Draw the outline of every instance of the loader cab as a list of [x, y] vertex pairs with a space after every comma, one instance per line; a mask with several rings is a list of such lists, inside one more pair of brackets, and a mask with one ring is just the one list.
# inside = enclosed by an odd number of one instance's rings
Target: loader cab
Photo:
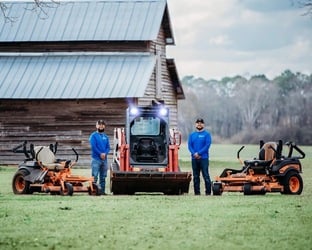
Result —
[[152, 168], [154, 167], [167, 166], [168, 161], [169, 121], [168, 123], [169, 113], [168, 109], [161, 106], [151, 107], [132, 107], [127, 110], [127, 122], [126, 126], [127, 130], [127, 140], [130, 150], [130, 165], [137, 166], [143, 166]]

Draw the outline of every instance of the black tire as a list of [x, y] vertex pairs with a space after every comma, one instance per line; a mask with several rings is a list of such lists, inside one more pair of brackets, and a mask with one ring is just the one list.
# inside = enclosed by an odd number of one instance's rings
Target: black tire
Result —
[[73, 194], [73, 187], [71, 183], [65, 182], [64, 183], [64, 190], [61, 185], [60, 193], [61, 195], [66, 196], [72, 196]]
[[266, 193], [265, 188], [264, 190], [264, 186], [262, 190], [256, 191], [252, 191], [252, 184], [250, 183], [245, 183], [243, 187], [244, 196], [245, 195], [265, 195]]
[[212, 191], [213, 195], [222, 195], [223, 190], [222, 189], [222, 183], [218, 182], [214, 182], [212, 186]]
[[251, 183], [244, 183], [243, 187], [243, 191], [244, 195], [251, 195], [252, 193], [252, 187]]
[[282, 180], [282, 184], [284, 187], [284, 192], [281, 192], [284, 194], [299, 195], [302, 193], [303, 189], [303, 182], [302, 178], [299, 173], [292, 171], [290, 172], [288, 172]]
[[[182, 192], [180, 188], [176, 188], [178, 189], [174, 189], [167, 191], [163, 192], [165, 196], [166, 195], [172, 195], [170, 196], [177, 195], [182, 195]], [[130, 195], [134, 194], [134, 193], [133, 191]]]
[[90, 186], [88, 188], [88, 194], [90, 195], [97, 196], [101, 195], [101, 188], [98, 184], [94, 183], [92, 183], [92, 190]]
[[25, 181], [25, 176], [29, 175], [29, 172], [26, 170], [24, 169], [20, 169], [22, 170], [18, 170], [14, 176], [12, 182], [12, 187], [14, 194], [30, 194], [32, 193], [30, 190], [30, 182], [26, 180]]
[[258, 195], [265, 195], [266, 193], [265, 189], [258, 191], [251, 192], [253, 193], [251, 194]]

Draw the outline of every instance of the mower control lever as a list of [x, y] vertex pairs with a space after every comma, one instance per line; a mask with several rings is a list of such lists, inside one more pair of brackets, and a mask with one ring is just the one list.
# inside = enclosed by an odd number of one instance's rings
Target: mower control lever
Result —
[[78, 160], [79, 156], [77, 152], [73, 147], [72, 149], [74, 152], [76, 156], [76, 160], [74, 161], [78, 162]]
[[242, 160], [240, 158], [240, 153], [244, 148], [246, 146], [243, 146], [238, 150], [237, 155], [237, 159], [241, 162], [239, 163], [243, 164]]

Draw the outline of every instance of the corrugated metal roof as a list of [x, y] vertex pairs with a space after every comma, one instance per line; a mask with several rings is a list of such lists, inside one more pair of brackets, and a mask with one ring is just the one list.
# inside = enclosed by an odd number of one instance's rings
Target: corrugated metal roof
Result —
[[[64, 0], [56, 1], [38, 1], [42, 4], [41, 8], [34, 8], [35, 4], [33, 0], [26, 1], [4, 1], [9, 10], [5, 13], [15, 21], [9, 22], [2, 17], [0, 19], [0, 41], [4, 42], [15, 41], [62, 41], [85, 40], [104, 40], [115, 41], [126, 40], [147, 41], [156, 39], [160, 29], [162, 20], [164, 13], [169, 18], [166, 8], [166, 0], [113, 0], [91, 1], [68, 1]], [[166, 37], [171, 41], [173, 42], [173, 37]], [[167, 32], [171, 36], [173, 32]]]
[[95, 54], [87, 53], [58, 53], [48, 54], [44, 53], [20, 54], [16, 53], [12, 55], [0, 54], [0, 99], [74, 99], [107, 98], [144, 97], [144, 92], [152, 74], [153, 69], [155, 65], [155, 59], [154, 55], [143, 53], [129, 53], [125, 54], [117, 53], [99, 53]]

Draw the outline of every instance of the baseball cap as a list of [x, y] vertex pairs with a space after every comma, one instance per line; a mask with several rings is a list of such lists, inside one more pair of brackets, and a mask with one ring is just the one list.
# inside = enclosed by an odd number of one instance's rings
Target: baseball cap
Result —
[[97, 123], [97, 125], [103, 124], [101, 125], [106, 125], [105, 121], [101, 119], [102, 120], [98, 120]]
[[204, 120], [202, 118], [198, 118], [195, 123], [204, 123]]

